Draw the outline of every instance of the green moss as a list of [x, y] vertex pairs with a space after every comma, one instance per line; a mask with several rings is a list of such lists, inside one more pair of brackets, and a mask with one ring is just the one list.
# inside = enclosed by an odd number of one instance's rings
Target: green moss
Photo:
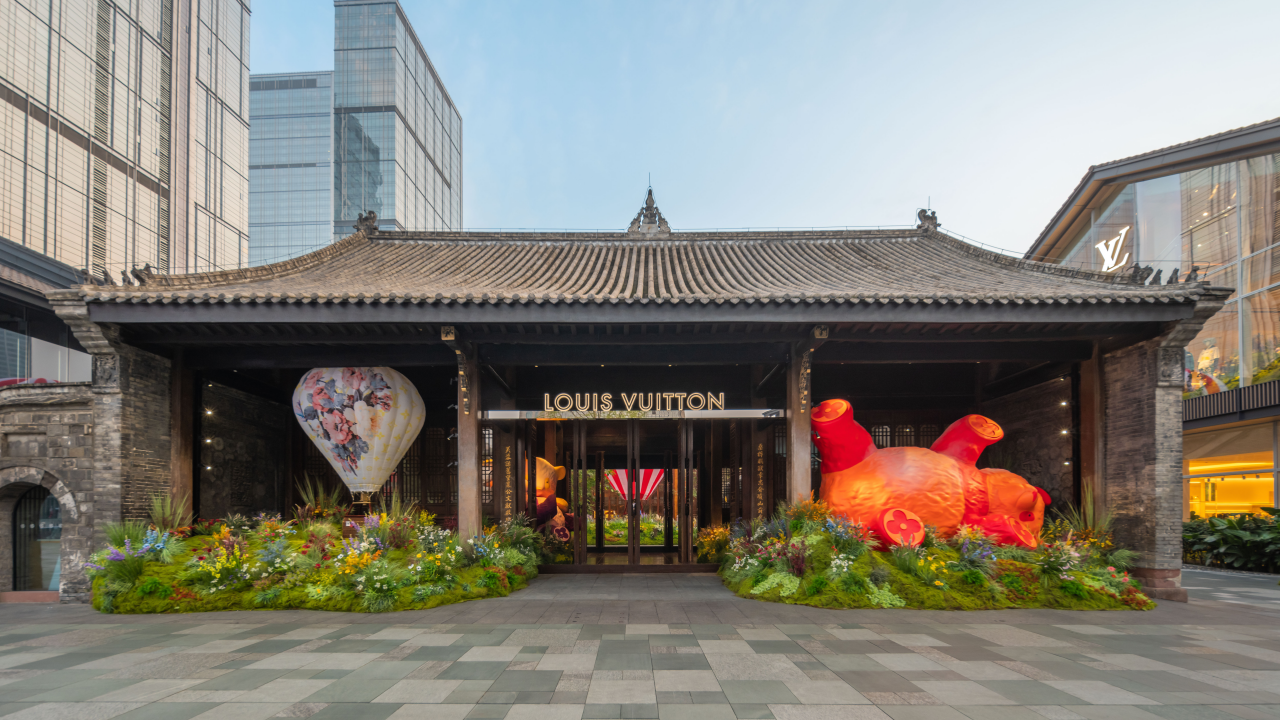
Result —
[[[1057, 583], [1046, 589], [1037, 582], [1021, 589], [1022, 593], [1010, 592], [980, 576], [976, 578], [962, 573], [949, 573], [943, 576], [946, 588], [940, 588], [898, 568], [889, 553], [867, 552], [854, 561], [852, 570], [865, 579], [876, 566], [885, 568], [889, 588], [904, 600], [906, 609], [977, 610], [1037, 607], [1082, 610], [1119, 610], [1128, 609], [1121, 601], [1097, 589], [1078, 582], [1078, 578], [1070, 582], [1084, 589], [1082, 597], [1077, 588], [1068, 584], [1066, 592]], [[801, 581], [801, 591], [791, 595], [783, 595], [779, 586], [774, 585], [758, 594], [751, 593], [760, 581], [774, 576], [771, 570], [763, 577], [747, 578], [737, 584], [724, 578], [725, 585], [740, 597], [767, 601], [827, 608], [876, 608], [865, 592], [859, 592], [853, 584], [836, 581], [824, 582], [811, 555], [809, 570]], [[1016, 563], [1008, 566], [1013, 579], [1022, 582], [1034, 572], [1035, 567]], [[937, 552], [952, 560], [952, 550], [939, 548]], [[827, 566], [831, 560], [827, 547]], [[821, 551], [816, 546], [814, 555]]]

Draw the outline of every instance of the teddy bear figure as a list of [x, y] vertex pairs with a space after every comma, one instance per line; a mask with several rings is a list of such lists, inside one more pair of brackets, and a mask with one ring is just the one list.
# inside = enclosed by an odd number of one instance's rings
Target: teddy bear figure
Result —
[[566, 512], [569, 506], [567, 501], [556, 497], [556, 484], [566, 476], [566, 468], [562, 466], [555, 466], [539, 456], [536, 460], [536, 493], [537, 501], [536, 530], [546, 528], [551, 534], [563, 541], [569, 540], [569, 530], [573, 518], [572, 514]]

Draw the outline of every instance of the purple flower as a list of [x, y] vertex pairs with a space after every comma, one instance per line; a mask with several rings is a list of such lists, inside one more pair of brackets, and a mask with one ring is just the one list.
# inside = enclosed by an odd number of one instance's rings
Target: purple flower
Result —
[[110, 551], [106, 559], [110, 561], [121, 561], [127, 558], [118, 548], [111, 547]]

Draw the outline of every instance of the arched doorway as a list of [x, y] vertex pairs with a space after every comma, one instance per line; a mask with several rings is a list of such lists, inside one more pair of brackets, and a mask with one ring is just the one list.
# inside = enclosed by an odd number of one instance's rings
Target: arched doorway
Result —
[[29, 489], [20, 496], [14, 506], [12, 520], [13, 546], [13, 590], [18, 591], [58, 591], [61, 577], [61, 536], [62, 528], [61, 507], [56, 497], [45, 487], [38, 485]]

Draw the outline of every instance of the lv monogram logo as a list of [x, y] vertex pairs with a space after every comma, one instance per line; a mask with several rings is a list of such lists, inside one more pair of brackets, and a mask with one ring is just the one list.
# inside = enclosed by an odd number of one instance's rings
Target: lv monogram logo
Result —
[[1129, 253], [1125, 253], [1123, 257], [1117, 260], [1119, 252], [1123, 245], [1125, 236], [1131, 227], [1126, 227], [1121, 230], [1119, 235], [1109, 240], [1104, 241], [1095, 245], [1104, 260], [1103, 272], [1110, 272], [1122, 268], [1129, 258]]

